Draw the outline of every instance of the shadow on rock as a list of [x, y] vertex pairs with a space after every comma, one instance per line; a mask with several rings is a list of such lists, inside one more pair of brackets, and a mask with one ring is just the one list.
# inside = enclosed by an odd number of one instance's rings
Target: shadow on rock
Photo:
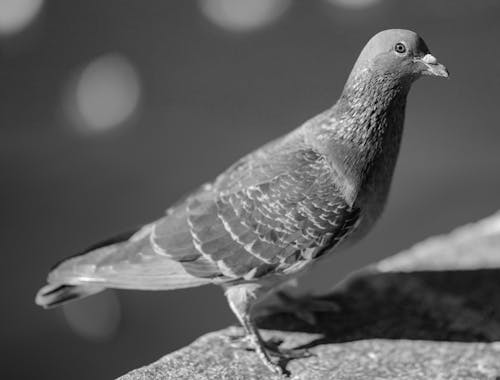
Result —
[[290, 313], [280, 311], [258, 319], [259, 327], [288, 331], [318, 333], [323, 336], [301, 348], [310, 348], [321, 344], [377, 338], [467, 342], [488, 342], [500, 340], [500, 270], [496, 269], [463, 271], [437, 271], [402, 273], [376, 273], [353, 279], [346, 288], [339, 292], [313, 300], [328, 301], [339, 307], [337, 312], [313, 312], [315, 323], [310, 324]]

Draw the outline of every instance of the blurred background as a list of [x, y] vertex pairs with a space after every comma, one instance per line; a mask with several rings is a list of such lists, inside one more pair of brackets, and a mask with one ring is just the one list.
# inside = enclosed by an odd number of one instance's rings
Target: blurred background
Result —
[[451, 70], [451, 80], [418, 80], [409, 97], [405, 134], [388, 207], [374, 231], [361, 244], [330, 259], [304, 279], [302, 292], [325, 292], [350, 271], [404, 249], [430, 235], [446, 232], [458, 225], [487, 216], [500, 208], [500, 129], [499, 118], [500, 3], [496, 0], [471, 1], [333, 0], [176, 0], [126, 1], [0, 0], [0, 194], [2, 310], [0, 317], [2, 378], [110, 379], [187, 344], [201, 334], [236, 323], [219, 288], [207, 287], [170, 292], [109, 291], [59, 310], [43, 311], [32, 302], [52, 263], [116, 232], [160, 217], [165, 209], [184, 193], [215, 176], [239, 157], [269, 140], [287, 132], [334, 103], [362, 46], [374, 33], [387, 28], [401, 27], [415, 30], [425, 38], [434, 55]]

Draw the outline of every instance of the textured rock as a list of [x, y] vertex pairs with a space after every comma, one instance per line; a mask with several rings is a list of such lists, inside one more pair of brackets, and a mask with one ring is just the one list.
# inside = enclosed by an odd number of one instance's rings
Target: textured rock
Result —
[[[319, 344], [313, 343], [316, 337], [308, 334], [275, 332], [267, 332], [266, 337], [283, 337], [287, 346], [295, 346], [312, 345], [311, 351], [314, 355], [309, 358], [291, 361], [287, 367], [292, 374], [292, 379], [352, 380], [405, 379], [424, 380], [435, 379], [446, 380], [497, 379], [500, 374], [500, 345], [479, 343], [473, 344], [454, 342], [427, 342], [408, 340], [394, 340], [380, 339], [364, 340], [334, 344]], [[152, 365], [133, 371], [120, 379], [124, 380], [155, 379], [277, 379], [281, 377], [271, 375], [252, 352], [240, 351], [229, 348], [227, 335], [240, 331], [235, 328], [231, 328], [219, 332], [207, 334], [189, 346], [164, 357]]]
[[[449, 235], [435, 238], [359, 272], [335, 292], [328, 296], [315, 299], [302, 299], [314, 321], [309, 323], [284, 310], [269, 310], [259, 321], [265, 338], [282, 341], [281, 348], [307, 348], [314, 356], [284, 362], [293, 379], [441, 379], [477, 379], [500, 380], [500, 334], [500, 270], [496, 264], [500, 262], [500, 213], [479, 223], [461, 228]], [[261, 363], [254, 352], [231, 346], [230, 336], [241, 334], [240, 328], [230, 328], [203, 336], [189, 346], [168, 355], [150, 365], [131, 372], [120, 379], [126, 380], [151, 379], [276, 379]]]

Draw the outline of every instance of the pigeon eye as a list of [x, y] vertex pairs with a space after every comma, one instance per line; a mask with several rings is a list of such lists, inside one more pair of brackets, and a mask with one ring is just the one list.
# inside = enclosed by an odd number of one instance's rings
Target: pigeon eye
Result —
[[402, 43], [400, 42], [395, 44], [394, 49], [397, 53], [402, 54], [406, 52], [406, 46]]

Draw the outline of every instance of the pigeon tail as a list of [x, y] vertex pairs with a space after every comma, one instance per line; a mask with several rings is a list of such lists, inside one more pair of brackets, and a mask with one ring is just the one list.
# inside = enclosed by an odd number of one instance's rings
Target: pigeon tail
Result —
[[48, 308], [59, 306], [68, 302], [86, 297], [102, 291], [106, 288], [94, 285], [77, 285], [55, 284], [48, 284], [40, 289], [37, 294], [35, 299], [35, 303], [40, 306], [47, 309]]
[[154, 250], [150, 242], [150, 235], [152, 228], [152, 224], [143, 227], [134, 233], [126, 233], [97, 244], [79, 254], [63, 260], [52, 269], [48, 277], [48, 284], [38, 291], [35, 301], [38, 305], [47, 308], [54, 307], [69, 301], [85, 297], [99, 292], [107, 288], [147, 290], [169, 290], [199, 286], [213, 283], [213, 278], [201, 278], [194, 276], [187, 272], [184, 266], [195, 266], [197, 262], [179, 263]]

